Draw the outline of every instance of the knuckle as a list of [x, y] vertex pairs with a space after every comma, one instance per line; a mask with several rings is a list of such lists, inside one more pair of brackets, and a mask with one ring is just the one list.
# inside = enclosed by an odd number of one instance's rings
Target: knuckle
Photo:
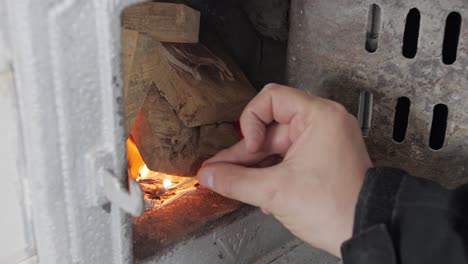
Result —
[[337, 102], [332, 101], [328, 101], [328, 106], [326, 111], [327, 115], [328, 116], [337, 122], [342, 123], [346, 123], [350, 116], [350, 115], [346, 108], [341, 104]]
[[241, 116], [241, 121], [243, 120], [252, 121], [250, 120], [255, 120], [256, 117], [255, 112], [255, 106], [251, 104], [248, 104], [245, 108]]
[[348, 113], [347, 109], [341, 104], [337, 102], [333, 101], [330, 104], [330, 106], [333, 112], [340, 115], [346, 116]]

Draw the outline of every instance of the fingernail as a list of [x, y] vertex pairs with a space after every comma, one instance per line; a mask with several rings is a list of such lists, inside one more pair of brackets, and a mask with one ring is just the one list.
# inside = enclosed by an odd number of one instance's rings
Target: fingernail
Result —
[[210, 170], [206, 169], [202, 169], [197, 177], [200, 184], [210, 189], [214, 188], [213, 187], [213, 176]]
[[264, 89], [268, 89], [272, 87], [279, 85], [275, 83], [269, 83], [265, 85], [263, 89], [264, 91]]

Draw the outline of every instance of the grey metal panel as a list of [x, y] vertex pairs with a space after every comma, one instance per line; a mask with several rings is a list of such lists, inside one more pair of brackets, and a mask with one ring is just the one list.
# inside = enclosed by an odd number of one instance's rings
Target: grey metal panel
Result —
[[[468, 83], [467, 79], [468, 55], [468, 29], [467, 25], [468, 11], [464, 2], [459, 0], [424, 1], [420, 0], [404, 1], [360, 1], [343, 0], [331, 1], [319, 0], [315, 1], [293, 0], [291, 8], [291, 28], [289, 48], [288, 74], [290, 84], [320, 95], [334, 99], [346, 105], [352, 113], [357, 113], [360, 90], [368, 90], [374, 94], [374, 100], [371, 130], [367, 141], [369, 150], [376, 165], [401, 167], [416, 175], [434, 179], [448, 186], [456, 186], [467, 181], [466, 175], [468, 152]], [[448, 14], [453, 11], [460, 12], [462, 21], [457, 61], [451, 65], [444, 65], [441, 57], [445, 23]], [[421, 14], [421, 26], [419, 34], [419, 46], [415, 59], [405, 58], [402, 54], [402, 41], [407, 13], [414, 7], [418, 8]], [[428, 143], [434, 105], [439, 103], [446, 104], [449, 109], [447, 132], [444, 148], [436, 151], [429, 148]], [[393, 123], [396, 101], [400, 96], [407, 96], [411, 101], [411, 109], [408, 128], [405, 141], [399, 145], [392, 140]], [[365, 48], [367, 21], [369, 6], [374, 3], [380, 6], [382, 14], [379, 47], [375, 53], [369, 53]]]
[[270, 254], [255, 262], [255, 264], [287, 264], [291, 263], [298, 264], [306, 264], [310, 263], [317, 264], [341, 264], [340, 260], [336, 257], [326, 252], [316, 248], [314, 248], [307, 244], [299, 240], [295, 239], [290, 241], [281, 247], [276, 250], [271, 252]]
[[250, 211], [233, 222], [219, 227], [207, 234], [202, 236], [194, 235], [185, 241], [180, 242], [171, 249], [165, 255], [152, 257], [136, 262], [138, 264], [171, 264], [175, 263], [182, 264], [200, 263], [221, 264], [254, 263], [272, 251], [283, 246], [294, 237], [287, 229], [272, 216], [265, 215], [257, 209]]

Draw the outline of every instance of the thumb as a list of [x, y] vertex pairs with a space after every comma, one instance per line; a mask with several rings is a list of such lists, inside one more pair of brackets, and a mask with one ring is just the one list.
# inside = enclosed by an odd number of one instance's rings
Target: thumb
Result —
[[259, 207], [264, 207], [272, 201], [279, 189], [279, 184], [280, 175], [278, 166], [263, 168], [250, 168], [228, 163], [215, 163], [207, 165], [200, 170], [197, 176], [200, 184], [226, 197], [244, 202]]

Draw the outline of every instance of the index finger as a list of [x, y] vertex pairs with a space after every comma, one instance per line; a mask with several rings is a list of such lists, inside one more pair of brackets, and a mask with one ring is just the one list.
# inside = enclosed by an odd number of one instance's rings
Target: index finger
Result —
[[201, 169], [197, 176], [200, 184], [211, 189], [216, 192], [226, 197], [244, 202], [255, 206], [266, 207], [275, 195], [274, 195], [281, 186], [278, 181], [284, 173], [281, 167], [255, 168], [250, 168], [238, 165], [227, 163], [213, 163], [206, 166]]
[[291, 124], [289, 133], [291, 137], [298, 134], [303, 130], [305, 124], [302, 122], [304, 110], [314, 97], [301, 90], [276, 84], [268, 84], [245, 108], [240, 118], [241, 128], [245, 138], [247, 149], [251, 152], [259, 151], [266, 138], [266, 129], [269, 124], [276, 122], [283, 124]]

